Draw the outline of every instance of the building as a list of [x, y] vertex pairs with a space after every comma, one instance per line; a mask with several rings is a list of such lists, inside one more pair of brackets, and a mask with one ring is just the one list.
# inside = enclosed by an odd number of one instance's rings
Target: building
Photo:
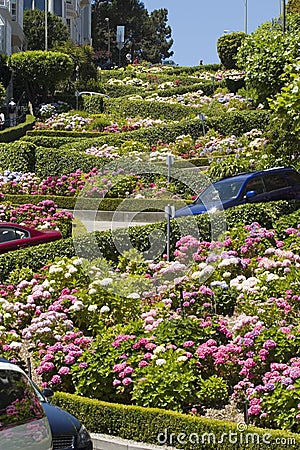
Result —
[[24, 0], [24, 9], [36, 9], [45, 10], [45, 3], [47, 4], [49, 12], [53, 13], [62, 18], [63, 22], [67, 25], [70, 33], [71, 40], [77, 44], [82, 45], [91, 45], [91, 0]]
[[25, 39], [23, 31], [23, 0], [0, 0], [0, 53], [3, 53], [9, 55], [15, 52], [21, 51], [24, 49], [24, 45]]
[[77, 44], [91, 45], [91, 0], [0, 0], [0, 53], [10, 55], [16, 52], [21, 51], [26, 49], [25, 38], [23, 31], [23, 13], [24, 9], [39, 9], [45, 11], [45, 2], [47, 5], [48, 11], [61, 17], [63, 21], [67, 26], [69, 30], [71, 39]]

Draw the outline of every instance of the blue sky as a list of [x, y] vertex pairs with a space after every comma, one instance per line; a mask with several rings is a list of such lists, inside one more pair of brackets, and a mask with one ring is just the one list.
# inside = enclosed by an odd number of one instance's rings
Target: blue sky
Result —
[[[174, 41], [172, 48], [174, 55], [170, 58], [180, 65], [189, 66], [198, 65], [201, 58], [205, 64], [214, 63], [219, 63], [219, 60], [216, 49], [218, 39], [224, 32], [224, 30], [239, 31], [244, 31], [245, 17], [245, 0], [142, 0], [149, 13], [155, 9], [166, 8], [168, 11], [168, 23], [172, 29], [172, 37]], [[247, 28], [248, 34], [252, 32], [261, 24], [274, 18], [279, 16], [281, 0], [247, 0]]]

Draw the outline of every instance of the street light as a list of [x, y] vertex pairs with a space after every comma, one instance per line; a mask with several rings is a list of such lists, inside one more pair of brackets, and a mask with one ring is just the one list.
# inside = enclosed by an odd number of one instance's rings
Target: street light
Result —
[[247, 27], [248, 17], [248, 13], [247, 0], [244, 0], [244, 31], [247, 35]]
[[48, 15], [47, 17], [48, 9], [48, 0], [45, 0], [45, 51], [49, 50], [48, 49]]
[[106, 23], [107, 21], [108, 31], [108, 48], [107, 46], [108, 52], [108, 62], [110, 62], [110, 20], [107, 16], [105, 19]]

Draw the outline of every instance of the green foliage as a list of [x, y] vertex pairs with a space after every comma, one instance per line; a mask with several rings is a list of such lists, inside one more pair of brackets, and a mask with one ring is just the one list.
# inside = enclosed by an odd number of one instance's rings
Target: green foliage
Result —
[[228, 387], [226, 381], [221, 377], [214, 375], [208, 378], [200, 380], [199, 385], [198, 397], [200, 402], [200, 406], [212, 407], [216, 408], [216, 406], [220, 406], [225, 403], [228, 399]]
[[[24, 9], [24, 19], [23, 28], [27, 43], [27, 50], [45, 50], [45, 13], [38, 9]], [[48, 26], [47, 30], [48, 32], [48, 49], [52, 49], [56, 46], [61, 44], [69, 39], [69, 32], [67, 26], [63, 22], [61, 18], [55, 14], [48, 12], [47, 16]]]
[[286, 7], [286, 12], [289, 14], [300, 14], [300, 0], [288, 0]]
[[35, 117], [27, 114], [25, 122], [20, 123], [16, 126], [4, 129], [5, 130], [0, 131], [0, 142], [4, 142], [9, 143], [20, 139], [25, 135], [27, 131], [31, 130], [34, 125], [35, 121]]
[[11, 55], [9, 63], [10, 68], [13, 70], [16, 78], [25, 89], [27, 97], [32, 104], [35, 105], [38, 94], [46, 101], [49, 90], [53, 92], [57, 84], [69, 77], [73, 69], [73, 60], [67, 55], [59, 52], [31, 51], [27, 51], [25, 52], [18, 52]]
[[86, 90], [86, 84], [91, 80], [97, 80], [97, 69], [95, 63], [95, 55], [94, 51], [92, 47], [88, 45], [78, 45], [71, 41], [67, 41], [60, 45], [55, 47], [55, 51], [57, 51], [69, 55], [73, 61], [74, 69], [71, 76], [72, 81], [76, 81], [76, 88], [79, 90]]
[[[103, 113], [104, 109], [103, 104], [103, 97], [99, 95], [83, 95], [83, 109], [87, 112], [93, 114], [98, 114]], [[105, 125], [108, 125], [109, 121], [107, 124], [107, 118], [106, 121]]]
[[197, 108], [180, 105], [169, 104], [157, 102], [146, 102], [142, 100], [129, 100], [122, 98], [110, 98], [104, 100], [104, 110], [105, 114], [108, 114], [115, 118], [128, 117], [140, 117], [145, 118], [150, 117], [153, 119], [180, 120], [189, 116], [194, 118], [197, 113]]
[[242, 43], [246, 36], [245, 32], [233, 32], [229, 34], [224, 34], [218, 38], [217, 45], [217, 49], [218, 55], [223, 65], [226, 69], [233, 69], [238, 68], [236, 60], [236, 56], [239, 49]]
[[270, 100], [270, 107], [273, 112], [272, 120], [279, 130], [280, 130], [286, 135], [290, 145], [289, 146], [288, 151], [289, 155], [293, 152], [296, 157], [300, 154], [299, 146], [300, 142], [299, 138], [300, 126], [300, 61], [298, 61], [291, 65], [287, 66], [284, 74], [282, 78], [285, 80], [285, 86], [283, 86], [281, 92], [277, 94], [273, 100]]
[[142, 368], [136, 371], [136, 375], [142, 380], [139, 383], [135, 384], [133, 389], [132, 398], [137, 405], [148, 407], [161, 408], [182, 412], [191, 405], [196, 389], [197, 376], [193, 367], [193, 364], [188, 361], [181, 361], [180, 356], [182, 352], [172, 350], [168, 350], [156, 356], [156, 359], [152, 359], [148, 366]]
[[[173, 43], [171, 36], [171, 29], [167, 24], [168, 16], [168, 11], [163, 8], [153, 11], [149, 14], [144, 5], [140, 0], [129, 0], [119, 1], [115, 0], [111, 2], [103, 1], [94, 3], [92, 10], [92, 32], [93, 46], [98, 53], [99, 63], [105, 63], [109, 59], [114, 62], [118, 63], [119, 59], [119, 53], [116, 46], [110, 45], [110, 55], [107, 47], [108, 35], [112, 42], [116, 42], [116, 27], [120, 24], [126, 24], [125, 31], [125, 45], [121, 55], [121, 64], [123, 67], [126, 63], [125, 54], [130, 53], [133, 60], [142, 56], [144, 60], [154, 63], [161, 62], [161, 58], [167, 58], [174, 53], [169, 50]], [[104, 19], [109, 17], [109, 23]]]
[[284, 83], [281, 77], [286, 64], [291, 63], [299, 56], [299, 49], [300, 41], [299, 24], [289, 19], [291, 22], [286, 33], [283, 34], [278, 24], [273, 26], [270, 22], [262, 25], [253, 33], [244, 39], [238, 52], [237, 59], [238, 66], [245, 71], [245, 79], [247, 87], [256, 89], [259, 101], [263, 103], [280, 91]]
[[8, 56], [4, 54], [0, 54], [0, 81], [6, 89], [8, 85], [11, 78], [11, 72], [8, 66]]
[[[56, 393], [54, 397], [53, 402], [77, 417], [84, 422], [86, 427], [92, 432], [108, 434], [151, 444], [169, 444], [185, 450], [194, 450], [196, 441], [197, 449], [204, 450], [211, 448], [215, 450], [224, 450], [224, 436], [233, 436], [235, 438], [226, 440], [226, 450], [245, 450], [245, 439], [249, 436], [247, 447], [251, 450], [257, 449], [262, 450], [286, 450], [286, 442], [294, 442], [295, 448], [300, 447], [300, 440], [299, 435], [279, 430], [273, 430], [251, 427], [247, 427], [247, 433], [238, 431], [236, 423], [190, 416], [163, 409], [154, 409], [128, 405], [122, 405], [84, 398], [70, 394], [62, 393]], [[252, 446], [251, 433], [253, 433], [254, 441]], [[98, 367], [101, 371], [101, 361]], [[259, 440], [259, 447], [255, 444]], [[171, 432], [173, 437], [170, 443]], [[197, 441], [193, 439], [198, 437]]]
[[16, 141], [9, 144], [4, 143], [0, 144], [0, 168], [3, 170], [10, 169], [11, 171], [34, 172], [35, 162], [35, 156], [36, 146], [32, 143], [20, 141]]

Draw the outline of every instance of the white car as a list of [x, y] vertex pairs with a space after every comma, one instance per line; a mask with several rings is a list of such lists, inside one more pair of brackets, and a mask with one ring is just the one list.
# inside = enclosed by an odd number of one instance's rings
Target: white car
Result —
[[52, 450], [52, 439], [50, 427], [44, 410], [27, 376], [23, 370], [17, 366], [8, 362], [0, 357], [0, 450]]

